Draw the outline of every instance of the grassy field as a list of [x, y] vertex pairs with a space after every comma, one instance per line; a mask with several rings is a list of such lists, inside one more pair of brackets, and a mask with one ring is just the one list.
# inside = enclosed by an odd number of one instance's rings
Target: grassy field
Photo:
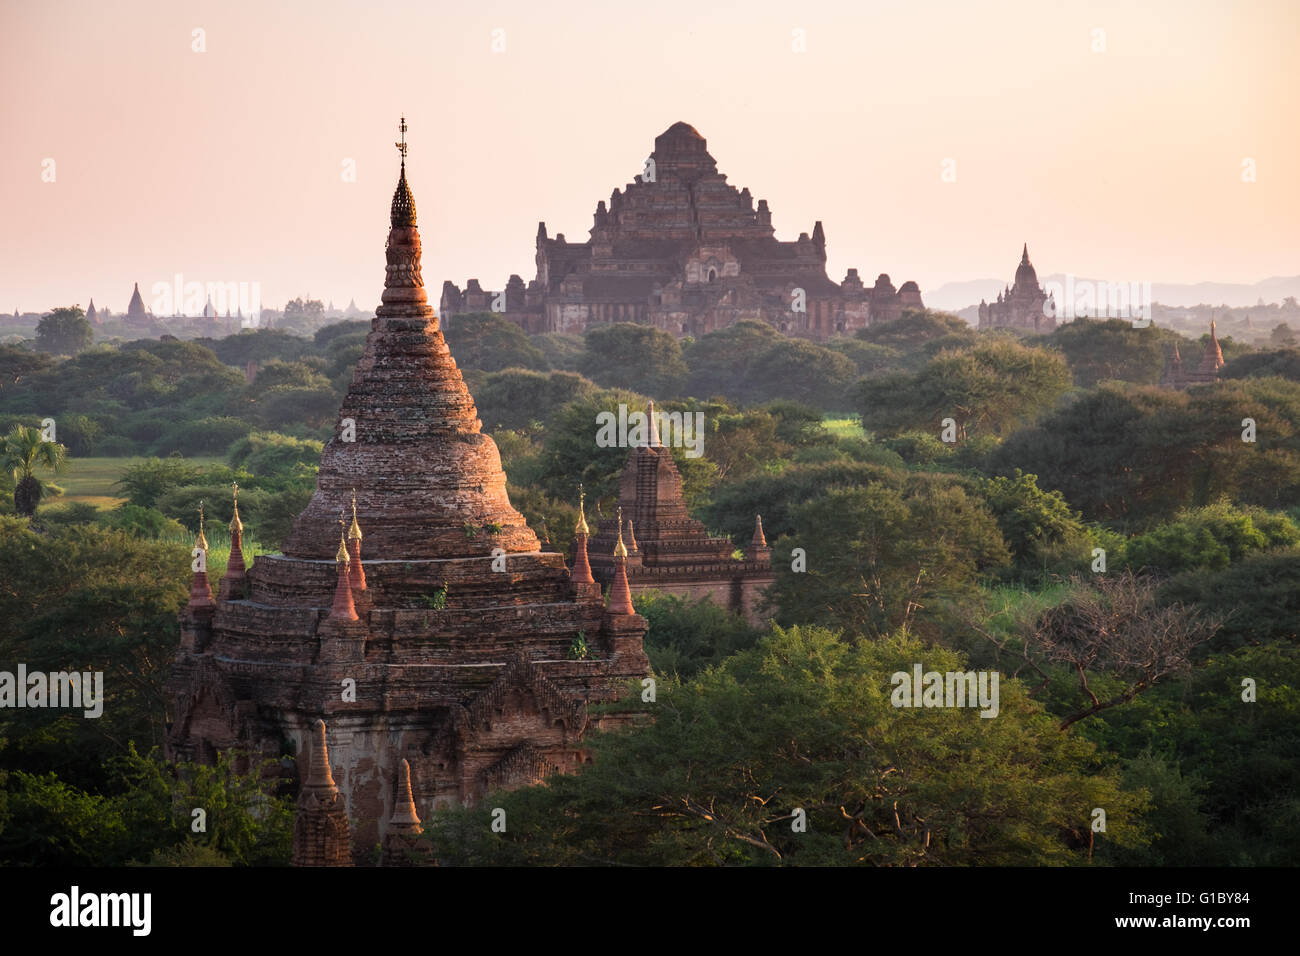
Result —
[[[69, 459], [67, 470], [52, 478], [53, 482], [64, 490], [63, 494], [47, 501], [50, 506], [57, 507], [61, 504], [87, 503], [103, 510], [111, 510], [126, 500], [113, 484], [130, 465], [142, 459], [136, 458], [85, 457]], [[189, 463], [205, 466], [224, 462], [220, 456], [186, 458]], [[42, 481], [48, 477], [48, 473], [41, 473]]]
[[845, 418], [827, 418], [823, 420], [822, 424], [827, 430], [838, 438], [864, 438], [865, 436], [860, 420], [857, 416]]

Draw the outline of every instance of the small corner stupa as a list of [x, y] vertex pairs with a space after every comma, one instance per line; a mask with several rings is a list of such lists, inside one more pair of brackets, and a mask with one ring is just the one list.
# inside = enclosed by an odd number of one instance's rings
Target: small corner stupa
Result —
[[[650, 668], [641, 643], [647, 622], [628, 608], [605, 609], [598, 584], [573, 579], [561, 554], [545, 550], [508, 498], [499, 452], [487, 434], [426, 297], [414, 197], [407, 179], [404, 120], [399, 178], [391, 205], [383, 296], [321, 463], [314, 496], [294, 523], [280, 554], [259, 554], [248, 568], [234, 561], [210, 610], [199, 586], [197, 604], [181, 612], [182, 642], [167, 687], [174, 719], [166, 743], [171, 758], [211, 761], [222, 749], [241, 748], [272, 757], [305, 753], [320, 718], [329, 722], [334, 778], [350, 819], [354, 854], [359, 863], [391, 827], [410, 824], [398, 800], [432, 809], [475, 802], [494, 789], [530, 784], [582, 763], [582, 738], [593, 726], [615, 727], [632, 718], [625, 713], [589, 714], [588, 705], [620, 699]], [[414, 790], [397, 784], [405, 760]]]

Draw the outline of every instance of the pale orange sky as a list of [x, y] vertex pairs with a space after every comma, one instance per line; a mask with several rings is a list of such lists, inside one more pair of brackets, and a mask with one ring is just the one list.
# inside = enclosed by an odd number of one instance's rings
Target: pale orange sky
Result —
[[[471, 4], [392, 2], [0, 0], [0, 310], [36, 311], [74, 302], [124, 310], [134, 281], [146, 295], [158, 280], [257, 282], [270, 308], [301, 294], [372, 310], [382, 287], [388, 206], [397, 174], [396, 122], [403, 111], [410, 125], [408, 166], [424, 244], [424, 278], [435, 303], [444, 278], [500, 289], [511, 272], [533, 279], [536, 223], [583, 241], [596, 203], [639, 172], [657, 134], [679, 119], [696, 126], [731, 183], [769, 201], [778, 238], [789, 240], [823, 219], [833, 280], [855, 266], [868, 282], [880, 271], [930, 290], [948, 281], [1011, 276], [1026, 239], [1038, 270], [1120, 280], [1245, 282], [1300, 273], [1300, 3], [1168, 0], [1143, 3], [953, 2], [478, 2]], [[1257, 183], [1242, 183], [1242, 160], [1256, 162]], [[957, 182], [941, 181], [942, 162], [955, 159]], [[793, 30], [806, 30], [806, 53], [792, 52]], [[194, 28], [205, 30], [206, 53], [192, 52]], [[345, 158], [356, 160], [357, 182], [340, 177]], [[55, 183], [41, 182], [46, 158], [55, 160]], [[505, 52], [491, 51], [495, 28], [504, 29]], [[1105, 53], [1091, 52], [1097, 29], [1105, 30]]]

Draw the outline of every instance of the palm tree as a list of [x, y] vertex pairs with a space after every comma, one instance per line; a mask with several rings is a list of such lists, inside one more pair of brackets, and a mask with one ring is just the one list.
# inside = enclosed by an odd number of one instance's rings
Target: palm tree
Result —
[[20, 516], [33, 517], [45, 488], [34, 472], [40, 466], [59, 474], [65, 468], [68, 450], [61, 444], [43, 439], [40, 429], [20, 425], [16, 425], [3, 440], [3, 445], [0, 449], [0, 462], [5, 470], [11, 473], [15, 482], [14, 501], [16, 511]]

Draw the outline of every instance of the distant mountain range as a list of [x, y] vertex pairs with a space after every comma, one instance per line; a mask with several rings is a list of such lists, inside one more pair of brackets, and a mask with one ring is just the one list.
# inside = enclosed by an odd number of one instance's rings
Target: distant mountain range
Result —
[[[1288, 296], [1300, 297], [1300, 276], [1270, 278], [1251, 284], [1205, 282], [1190, 284], [1152, 283], [1152, 298], [1159, 304], [1173, 307], [1214, 306], [1245, 307], [1254, 306], [1261, 298], [1266, 303], [1279, 303]], [[922, 294], [926, 307], [955, 312], [977, 306], [981, 299], [991, 302], [1009, 284], [1008, 280], [979, 279], [947, 283], [933, 290], [923, 290]], [[1064, 284], [1065, 276], [1060, 273], [1039, 277], [1041, 285], [1053, 281]], [[1075, 276], [1074, 283], [1100, 281]]]

